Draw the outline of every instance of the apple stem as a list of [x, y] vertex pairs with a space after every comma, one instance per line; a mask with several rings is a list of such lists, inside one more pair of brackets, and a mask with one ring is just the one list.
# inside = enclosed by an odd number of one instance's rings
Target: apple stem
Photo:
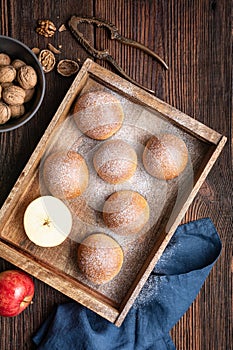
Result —
[[33, 303], [32, 299], [31, 301], [27, 300], [23, 300], [23, 303], [32, 304], [33, 304]]

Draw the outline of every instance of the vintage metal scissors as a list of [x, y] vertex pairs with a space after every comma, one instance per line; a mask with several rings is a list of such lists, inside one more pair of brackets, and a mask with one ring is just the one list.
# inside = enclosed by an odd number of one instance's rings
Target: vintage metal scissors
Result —
[[83, 35], [78, 28], [78, 25], [82, 23], [93, 24], [99, 27], [105, 27], [110, 30], [111, 35], [110, 38], [115, 39], [123, 43], [134, 47], [142, 50], [146, 53], [150, 55], [154, 58], [161, 64], [162, 64], [165, 69], [169, 69], [168, 68], [167, 64], [155, 53], [151, 50], [145, 46], [135, 41], [125, 37], [121, 36], [117, 28], [111, 23], [107, 22], [104, 20], [93, 17], [80, 17], [75, 15], [70, 18], [68, 24], [70, 29], [78, 41], [86, 50], [90, 54], [95, 58], [103, 60], [110, 62], [119, 73], [128, 80], [132, 82], [138, 86], [152, 93], [156, 93], [154, 91], [147, 88], [143, 86], [138, 83], [125, 73], [123, 69], [122, 69], [111, 55], [108, 50], [102, 50], [100, 51], [91, 46], [87, 39], [85, 39]]

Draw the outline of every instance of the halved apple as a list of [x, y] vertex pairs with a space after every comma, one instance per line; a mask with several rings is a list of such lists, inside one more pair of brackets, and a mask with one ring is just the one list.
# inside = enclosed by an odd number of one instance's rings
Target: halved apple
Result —
[[59, 199], [55, 197], [51, 196], [41, 196], [31, 202], [28, 206], [24, 214], [24, 228], [27, 235], [30, 240], [35, 244], [42, 247], [53, 247], [59, 245], [66, 239], [70, 232], [72, 227], [72, 216], [70, 211], [66, 205]]

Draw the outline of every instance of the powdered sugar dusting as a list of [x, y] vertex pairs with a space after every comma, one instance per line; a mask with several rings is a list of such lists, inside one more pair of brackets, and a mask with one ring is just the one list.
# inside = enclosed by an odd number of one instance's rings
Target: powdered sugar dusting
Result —
[[120, 247], [118, 243], [110, 237], [105, 235], [106, 234], [98, 233], [96, 234], [92, 234], [85, 239], [81, 244], [78, 249], [78, 263], [79, 267], [88, 278], [89, 279], [97, 284], [105, 283], [112, 279], [118, 273], [121, 268], [123, 260], [123, 252]]
[[93, 157], [93, 162], [95, 169], [100, 177], [104, 180], [112, 184], [121, 183], [131, 178], [136, 170], [137, 164], [137, 155], [133, 148], [129, 144], [122, 140], [112, 140], [104, 142], [95, 153]]
[[150, 303], [157, 297], [158, 297], [160, 290], [160, 277], [158, 276], [150, 276], [149, 278], [144, 285], [143, 288], [139, 294], [133, 305], [134, 308], [144, 307]]
[[[54, 135], [53, 140], [46, 151], [45, 156], [56, 150], [71, 150], [83, 156], [87, 164], [89, 172], [89, 185], [81, 196], [65, 201], [73, 216], [73, 226], [70, 239], [74, 241], [74, 248], [76, 252], [76, 242], [80, 242], [94, 232], [101, 232], [108, 235], [117, 241], [124, 253], [124, 259], [122, 267], [118, 275], [108, 283], [101, 285], [94, 284], [85, 278], [77, 267], [76, 254], [73, 255], [73, 262], [68, 262], [72, 276], [116, 302], [121, 302], [128, 291], [161, 233], [161, 227], [165, 228], [168, 218], [164, 218], [164, 213], [172, 214], [172, 210], [179, 195], [188, 194], [192, 185], [192, 181], [186, 182], [186, 178], [192, 179], [192, 161], [199, 162], [196, 158], [196, 150], [201, 146], [196, 139], [169, 122], [159, 113], [139, 105], [117, 93], [104, 88], [104, 90], [110, 93], [120, 101], [124, 114], [124, 120], [120, 129], [112, 136], [110, 140], [122, 140], [126, 142], [133, 148], [137, 155], [137, 165], [136, 170], [132, 177], [123, 183], [115, 184], [108, 183], [102, 179], [98, 175], [93, 165], [93, 156], [104, 142], [92, 139], [86, 136], [79, 130], [72, 114], [67, 118]], [[153, 135], [159, 135], [163, 133], [170, 133], [178, 136], [185, 141], [189, 152], [188, 165], [179, 177], [168, 182], [154, 178], [146, 172], [142, 162], [142, 156], [146, 142]], [[102, 214], [103, 206], [107, 198], [113, 193], [122, 190], [132, 190], [143, 196], [147, 201], [150, 211], [149, 220], [138, 234], [128, 236], [121, 236], [110, 229], [104, 223]], [[81, 93], [103, 89], [101, 84], [89, 79]], [[47, 190], [43, 183], [44, 179], [40, 178], [41, 193], [46, 194]], [[147, 286], [147, 294], [152, 293], [152, 287]]]
[[72, 150], [67, 152], [59, 152], [53, 153], [47, 157], [44, 163], [43, 170], [43, 175], [44, 181], [47, 187], [52, 194], [56, 197], [67, 199], [75, 197], [81, 194], [86, 188], [88, 184], [88, 169], [85, 162], [84, 158]]
[[114, 133], [121, 127], [124, 117], [123, 110], [121, 104], [117, 98], [107, 92], [101, 91], [95, 92], [88, 92], [82, 95], [77, 101], [74, 107], [74, 116], [73, 116], [78, 127], [83, 133], [95, 139], [101, 140], [105, 139], [109, 137]]
[[147, 143], [143, 155], [143, 163], [146, 169], [152, 176], [156, 176], [158, 178], [167, 180], [172, 179], [176, 177], [183, 171], [186, 166], [188, 159], [188, 151], [184, 141], [172, 134], [163, 134], [161, 137], [152, 136]]
[[141, 195], [133, 191], [125, 190], [123, 191], [115, 192], [106, 200], [103, 209], [103, 216], [105, 224], [111, 229], [115, 232], [122, 235], [128, 235], [138, 233], [144, 226], [148, 220], [149, 216], [149, 207], [147, 201]]
[[159, 260], [154, 269], [152, 273], [147, 280], [134, 303], [134, 308], [144, 307], [155, 300], [159, 301], [159, 297], [161, 289], [167, 283], [167, 279], [166, 275], [171, 271], [171, 265], [173, 265], [175, 260], [175, 255], [176, 255], [180, 245], [179, 241], [174, 241], [172, 238]]

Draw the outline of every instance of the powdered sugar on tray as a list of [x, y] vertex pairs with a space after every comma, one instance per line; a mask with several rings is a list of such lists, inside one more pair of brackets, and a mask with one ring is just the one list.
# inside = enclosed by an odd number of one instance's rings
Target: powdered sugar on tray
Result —
[[[73, 226], [70, 239], [77, 243], [81, 242], [88, 235], [95, 232], [105, 233], [114, 238], [122, 247], [124, 254], [124, 261], [120, 273], [109, 283], [97, 286], [88, 281], [78, 270], [76, 262], [72, 262], [71, 274], [84, 283], [115, 301], [120, 302], [125, 296], [152, 249], [160, 233], [157, 229], [164, 219], [163, 215], [169, 207], [170, 215], [175, 215], [172, 209], [176, 208], [177, 200], [189, 192], [193, 184], [193, 170], [192, 163], [195, 156], [195, 150], [198, 145], [194, 144], [195, 140], [191, 136], [187, 137], [186, 133], [169, 122], [159, 114], [135, 103], [124, 97], [106, 89], [119, 99], [124, 112], [124, 119], [123, 124], [119, 131], [111, 137], [111, 140], [121, 139], [128, 143], [135, 151], [137, 155], [137, 167], [133, 176], [128, 180], [120, 184], [110, 184], [100, 178], [93, 165], [93, 157], [95, 153], [103, 143], [85, 136], [78, 128], [71, 113], [55, 132], [53, 139], [48, 146], [41, 162], [40, 181], [40, 190], [42, 195], [47, 194], [48, 191], [44, 184], [42, 173], [44, 161], [48, 155], [56, 151], [73, 150], [85, 158], [89, 171], [89, 184], [83, 195], [65, 202], [72, 212], [73, 218]], [[162, 133], [172, 133], [182, 138], [185, 142], [189, 151], [189, 158], [188, 165], [180, 177], [169, 182], [157, 179], [146, 172], [142, 162], [142, 154], [147, 141], [153, 134], [157, 135]], [[111, 194], [120, 190], [133, 190], [140, 194], [147, 200], [150, 210], [150, 219], [139, 233], [128, 237], [118, 235], [107, 228], [104, 224], [102, 213], [104, 203]], [[148, 282], [144, 288], [147, 297], [156, 292], [156, 279], [152, 283]]]

